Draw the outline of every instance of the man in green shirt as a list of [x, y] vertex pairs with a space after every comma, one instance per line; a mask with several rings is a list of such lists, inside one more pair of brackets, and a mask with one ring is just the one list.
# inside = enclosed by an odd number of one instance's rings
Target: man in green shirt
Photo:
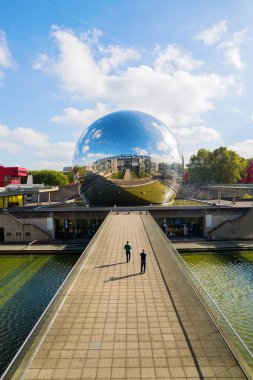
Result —
[[128, 263], [130, 261], [131, 253], [131, 246], [128, 241], [127, 242], [124, 247], [126, 254], [126, 259]]

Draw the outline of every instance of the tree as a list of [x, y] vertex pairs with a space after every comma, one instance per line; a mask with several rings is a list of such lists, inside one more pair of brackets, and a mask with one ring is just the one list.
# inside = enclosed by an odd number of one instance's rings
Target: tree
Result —
[[221, 147], [213, 151], [212, 164], [212, 169], [214, 170], [213, 174], [217, 182], [222, 183], [238, 183], [241, 179], [247, 164], [247, 160], [239, 156], [235, 151], [227, 149], [226, 147]]
[[35, 170], [33, 171], [32, 172], [33, 178], [33, 182], [36, 183], [44, 183], [45, 185], [52, 186], [63, 186], [68, 185], [69, 181], [67, 176], [63, 173], [58, 171], [52, 170]]
[[64, 173], [68, 178], [69, 183], [72, 183], [73, 185], [74, 181], [73, 172], [72, 171]]
[[210, 181], [211, 161], [211, 153], [209, 150], [205, 149], [200, 149], [197, 153], [197, 154], [190, 157], [190, 161], [188, 165], [187, 164], [190, 180], [190, 182], [206, 182]]
[[245, 169], [247, 165], [247, 160], [241, 157], [235, 152], [224, 147], [221, 147], [216, 149], [212, 152], [206, 149], [200, 149], [197, 154], [192, 156], [188, 165], [188, 169], [190, 176], [190, 182], [206, 182], [229, 183], [238, 183], [241, 179]]

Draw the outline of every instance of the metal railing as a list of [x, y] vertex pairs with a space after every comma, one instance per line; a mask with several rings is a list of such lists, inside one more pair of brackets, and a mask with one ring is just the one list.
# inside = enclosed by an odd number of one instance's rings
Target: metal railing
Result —
[[215, 324], [218, 329], [246, 375], [249, 379], [253, 379], [253, 354], [235, 329], [215, 301], [203, 286], [171, 242], [160, 230], [160, 233], [164, 241], [169, 248], [170, 253], [173, 260], [200, 301]]
[[14, 357], [0, 378], [0, 380], [18, 380], [22, 378], [25, 371], [29, 365], [29, 364], [35, 355], [42, 341], [52, 324], [65, 300], [72, 288], [79, 274], [86, 262], [87, 257], [89, 256], [102, 232], [107, 221], [108, 216], [107, 216], [79, 259], [71, 270], [58, 290], [39, 319]]

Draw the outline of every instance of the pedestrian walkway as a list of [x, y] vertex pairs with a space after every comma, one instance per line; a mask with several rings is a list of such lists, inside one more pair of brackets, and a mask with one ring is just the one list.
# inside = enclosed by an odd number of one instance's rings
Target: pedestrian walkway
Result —
[[[161, 379], [246, 379], [223, 340], [196, 297], [171, 263], [169, 268], [161, 256], [164, 247], [160, 236], [154, 228], [151, 216], [131, 213], [115, 213], [109, 215], [86, 250], [87, 254], [81, 258], [80, 270], [74, 279], [39, 345], [35, 350], [21, 379], [50, 379], [116, 379], [144, 379], [148, 380]], [[147, 253], [147, 272], [140, 275], [140, 259], [139, 254], [144, 248]], [[127, 264], [123, 246], [128, 239], [132, 247], [131, 261]]]

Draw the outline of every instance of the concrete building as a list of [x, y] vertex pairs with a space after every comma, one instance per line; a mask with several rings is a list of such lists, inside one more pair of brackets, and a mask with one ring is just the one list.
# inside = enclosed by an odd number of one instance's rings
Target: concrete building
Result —
[[21, 178], [23, 177], [27, 177], [28, 173], [27, 169], [19, 167], [5, 167], [1, 165], [0, 166], [0, 187], [4, 187], [10, 184], [21, 184]]
[[[144, 207], [113, 208], [107, 207], [102, 208], [96, 207], [92, 208], [70, 203], [71, 204], [63, 204], [32, 207], [34, 208], [21, 207], [11, 210], [7, 213], [4, 211], [0, 212], [0, 227], [1, 241], [5, 243], [9, 242], [26, 241], [34, 239], [44, 241], [46, 237], [51, 241], [80, 241], [89, 240], [94, 234], [105, 218], [111, 210], [116, 210], [127, 213], [133, 210], [139, 213], [148, 211], [168, 237], [175, 239], [185, 239], [198, 238], [227, 240], [240, 239], [253, 239], [253, 228], [251, 223], [253, 211], [252, 206], [244, 203], [240, 206], [213, 206], [207, 205], [191, 207], [154, 207], [156, 206]], [[25, 235], [26, 230], [20, 235], [20, 225], [34, 226], [34, 231], [30, 235]], [[12, 232], [11, 236], [8, 232]]]

